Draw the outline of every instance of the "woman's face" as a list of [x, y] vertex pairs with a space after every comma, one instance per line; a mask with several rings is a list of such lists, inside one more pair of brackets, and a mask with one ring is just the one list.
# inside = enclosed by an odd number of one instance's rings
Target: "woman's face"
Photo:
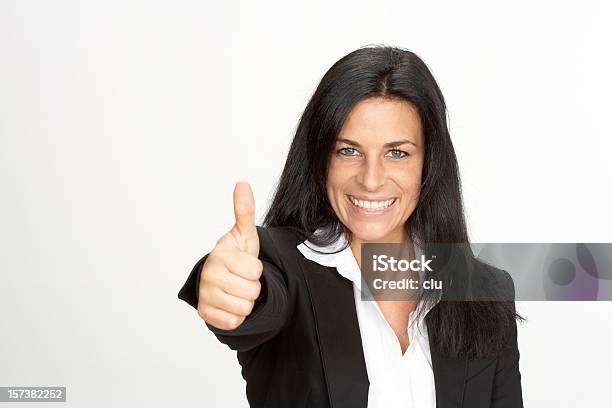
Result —
[[401, 242], [405, 240], [404, 225], [416, 206], [419, 198], [422, 170], [424, 159], [424, 138], [420, 116], [414, 106], [403, 100], [391, 100], [378, 97], [361, 100], [349, 114], [338, 136], [330, 161], [327, 183], [327, 193], [332, 206], [338, 218], [352, 233], [357, 242]]

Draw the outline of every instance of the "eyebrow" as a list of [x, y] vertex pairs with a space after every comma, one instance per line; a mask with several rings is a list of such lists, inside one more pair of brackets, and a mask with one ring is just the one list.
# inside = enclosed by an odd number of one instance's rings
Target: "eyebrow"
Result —
[[[418, 146], [413, 142], [409, 140], [405, 139], [403, 140], [395, 141], [384, 144], [383, 148], [384, 147], [393, 148], [407, 143], [415, 146]], [[342, 138], [341, 138], [336, 141], [339, 142], [343, 142], [349, 145], [357, 147], [361, 147], [361, 144], [357, 142], [350, 139]]]

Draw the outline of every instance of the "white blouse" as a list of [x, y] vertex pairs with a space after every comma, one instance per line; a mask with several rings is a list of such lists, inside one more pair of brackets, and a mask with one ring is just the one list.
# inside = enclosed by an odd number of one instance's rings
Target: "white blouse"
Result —
[[[400, 343], [393, 330], [384, 317], [376, 301], [361, 300], [361, 271], [349, 245], [336, 254], [321, 254], [309, 249], [313, 248], [323, 252], [333, 252], [343, 247], [347, 241], [343, 234], [338, 241], [326, 247], [319, 247], [307, 240], [297, 246], [298, 250], [307, 258], [324, 266], [336, 268], [339, 274], [353, 282], [354, 296], [368, 378], [370, 383], [367, 408], [435, 408], [436, 404], [434, 379], [426, 324], [423, 318], [415, 322], [415, 311], [410, 314], [408, 327], [409, 347], [402, 356]], [[415, 244], [417, 258], [421, 253], [420, 248]], [[420, 302], [417, 308], [422, 307]], [[420, 315], [425, 315], [429, 310]]]

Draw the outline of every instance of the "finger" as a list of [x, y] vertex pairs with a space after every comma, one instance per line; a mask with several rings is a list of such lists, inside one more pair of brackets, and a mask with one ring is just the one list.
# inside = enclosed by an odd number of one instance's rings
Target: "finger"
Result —
[[258, 278], [254, 280], [244, 278], [230, 271], [225, 265], [223, 259], [214, 259], [209, 256], [207, 262], [209, 265], [201, 276], [200, 287], [204, 288], [209, 287], [218, 287], [224, 291], [238, 297], [248, 300], [253, 300], [257, 299], [261, 290], [261, 284]]
[[234, 203], [235, 224], [238, 234], [238, 240], [241, 246], [241, 249], [255, 256], [258, 256], [259, 250], [259, 243], [255, 221], [255, 204], [253, 192], [248, 182], [244, 181], [238, 181], [235, 186], [233, 199]]
[[209, 293], [207, 295], [208, 303], [212, 306], [238, 316], [248, 316], [251, 312], [254, 305], [254, 301], [241, 298], [227, 293], [219, 288], [211, 288]]
[[222, 261], [225, 267], [232, 273], [241, 277], [242, 278], [250, 280], [257, 280], [260, 278], [263, 271], [263, 265], [262, 261], [247, 252], [239, 251], [235, 249], [230, 249], [228, 250], [223, 250], [219, 257]]
[[245, 317], [243, 316], [234, 315], [218, 308], [206, 304], [198, 308], [198, 313], [203, 320], [217, 328], [225, 330], [232, 330], [236, 328], [244, 321]]
[[224, 275], [219, 278], [217, 286], [225, 292], [232, 295], [246, 300], [253, 301], [257, 299], [261, 291], [261, 284], [259, 280], [247, 280], [231, 273], [226, 274], [228, 275]]

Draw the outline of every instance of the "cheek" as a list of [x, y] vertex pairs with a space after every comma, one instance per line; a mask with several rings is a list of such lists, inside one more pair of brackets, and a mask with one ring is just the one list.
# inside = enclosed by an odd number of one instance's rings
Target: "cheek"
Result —
[[329, 169], [327, 176], [327, 180], [328, 192], [333, 194], [335, 192], [342, 186], [343, 182], [343, 176], [346, 172], [343, 171], [342, 167], [336, 160], [332, 159], [330, 162]]
[[402, 192], [408, 197], [410, 202], [418, 200], [420, 194], [422, 179], [422, 174], [421, 167], [417, 166], [413, 166], [415, 167], [405, 170], [403, 174], [401, 185]]
[[327, 191], [328, 197], [332, 205], [336, 207], [337, 201], [336, 196], [337, 196], [340, 183], [339, 177], [341, 173], [338, 166], [336, 162], [332, 159], [330, 162], [329, 169], [327, 176]]
[[328, 199], [331, 205], [334, 210], [336, 207], [336, 201], [337, 201], [335, 197], [335, 190], [333, 186], [332, 181], [328, 179], [327, 188], [327, 193]]

